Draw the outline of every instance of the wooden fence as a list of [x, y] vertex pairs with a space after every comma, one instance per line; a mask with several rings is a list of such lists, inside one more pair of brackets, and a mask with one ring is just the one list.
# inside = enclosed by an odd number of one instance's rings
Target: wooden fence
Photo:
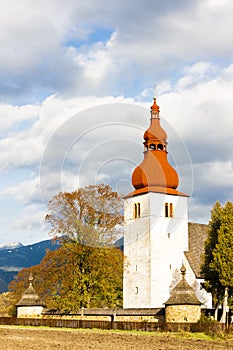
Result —
[[4, 317], [0, 317], [0, 325], [9, 325], [32, 326], [44, 326], [48, 327], [69, 328], [81, 328], [85, 329], [88, 328], [90, 329], [95, 328], [108, 330], [112, 329], [117, 330], [125, 330], [130, 331], [134, 330], [139, 331], [146, 331], [153, 332], [157, 331], [174, 332], [182, 331], [191, 332], [202, 332], [214, 334], [221, 332], [228, 332], [233, 333], [233, 324], [228, 325], [217, 323], [176, 323], [154, 322], [111, 321], [92, 320], [88, 320], [56, 318], [26, 318]]

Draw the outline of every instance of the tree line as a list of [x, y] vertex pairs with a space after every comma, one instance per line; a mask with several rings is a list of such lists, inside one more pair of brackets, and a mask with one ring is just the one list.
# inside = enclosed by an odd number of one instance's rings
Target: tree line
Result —
[[216, 312], [215, 318], [217, 319], [217, 312], [220, 305], [222, 305], [222, 315], [221, 322], [225, 323], [226, 319], [226, 312], [228, 311], [228, 307], [233, 307], [233, 204], [230, 200], [223, 206], [217, 201], [213, 207], [211, 213], [211, 219], [209, 223], [208, 237], [205, 243], [205, 252], [203, 258], [203, 262], [201, 267], [201, 271], [205, 280], [206, 281], [202, 284], [207, 291], [212, 293], [213, 301]]
[[[32, 271], [36, 291], [45, 302], [48, 308], [59, 309], [63, 312], [74, 312], [83, 307], [122, 307], [123, 279], [123, 265], [124, 259], [122, 251], [113, 245], [116, 240], [122, 234], [123, 218], [122, 198], [108, 186], [103, 184], [87, 186], [71, 193], [67, 192], [62, 192], [53, 197], [49, 204], [46, 220], [51, 226], [50, 234], [56, 239], [61, 238], [61, 247], [54, 251], [49, 251], [39, 265], [21, 270], [8, 287], [14, 296], [13, 301], [17, 302], [22, 294], [28, 286], [28, 276]], [[212, 293], [214, 306], [218, 310], [219, 305], [223, 305], [222, 322], [225, 322], [227, 309], [233, 307], [233, 203], [229, 201], [223, 206], [217, 201], [212, 209], [208, 232], [208, 237], [205, 243], [205, 251], [202, 262], [201, 271], [205, 281], [203, 285], [206, 290]]]
[[107, 185], [101, 184], [99, 185], [90, 185], [72, 192], [61, 192], [53, 197], [48, 206], [48, 213], [45, 219], [51, 226], [50, 235], [61, 240], [61, 247], [54, 251], [49, 251], [39, 265], [21, 270], [9, 286], [9, 291], [14, 293], [16, 303], [28, 286], [28, 277], [31, 271], [34, 278], [34, 285], [37, 292], [48, 308], [55, 308], [63, 312], [75, 312], [82, 307], [122, 307], [122, 299], [123, 252], [113, 244], [122, 232], [123, 217], [122, 210], [122, 198]]

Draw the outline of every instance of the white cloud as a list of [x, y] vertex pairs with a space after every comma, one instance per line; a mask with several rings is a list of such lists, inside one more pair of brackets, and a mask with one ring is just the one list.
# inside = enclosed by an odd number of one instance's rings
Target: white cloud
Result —
[[10, 74], [22, 74], [22, 71], [31, 71], [36, 66], [43, 63], [43, 59], [46, 57], [52, 59], [52, 55], [55, 54], [61, 55], [60, 41], [59, 32], [51, 20], [46, 12], [41, 13], [39, 6], [32, 8], [27, 1], [23, 1], [24, 4], [20, 3], [16, 4], [14, 0], [12, 5], [10, 0], [7, 5], [2, 8], [0, 17], [1, 23], [1, 29], [0, 44], [2, 48], [0, 55], [1, 64], [1, 68], [12, 73]]
[[29, 205], [31, 206], [26, 206], [24, 210], [21, 213], [20, 217], [15, 220], [11, 225], [11, 229], [16, 230], [35, 230], [33, 229], [41, 230], [48, 229], [48, 225], [46, 225], [45, 221], [45, 217], [46, 211], [42, 210], [39, 206], [33, 205]]
[[[96, 97], [73, 98], [70, 99], [57, 96], [51, 96], [44, 101], [40, 107], [36, 106], [15, 107], [6, 106], [6, 109], [2, 104], [2, 109], [5, 110], [5, 119], [9, 121], [9, 125], [27, 119], [31, 119], [32, 125], [26, 127], [26, 130], [19, 131], [0, 139], [1, 169], [5, 170], [16, 167], [24, 166], [39, 165], [44, 150], [46, 145], [53, 136], [54, 133], [65, 125], [76, 113], [96, 105], [118, 102], [123, 103], [132, 102], [132, 100], [119, 97], [115, 98], [111, 97], [95, 98]], [[63, 139], [70, 137], [70, 133], [74, 135], [77, 131], [73, 130], [66, 130], [64, 126], [62, 135]], [[59, 140], [60, 145], [57, 143], [57, 152], [62, 145]], [[18, 111], [12, 118], [12, 110]], [[33, 124], [33, 119], [36, 114], [37, 117]]]
[[191, 221], [198, 222], [206, 223], [210, 218], [210, 211], [217, 200], [224, 204], [228, 200], [232, 201], [233, 193], [233, 170], [232, 161], [220, 162], [222, 161], [216, 161], [218, 162], [195, 164], [194, 167], [194, 182], [195, 186], [193, 195], [190, 202], [189, 213], [189, 217]]
[[75, 61], [82, 67], [84, 76], [83, 78], [86, 79], [90, 79], [94, 84], [95, 80], [100, 79], [104, 77], [106, 80], [106, 75], [107, 75], [109, 79], [109, 72], [110, 70], [112, 74], [116, 68], [115, 69], [115, 64], [105, 48], [100, 45], [96, 45], [90, 52], [82, 54], [77, 54]]
[[[149, 111], [136, 106], [132, 99], [105, 97], [64, 98], [59, 96], [50, 96], [39, 106], [35, 106], [39, 118], [26, 130], [15, 133], [14, 137], [7, 137], [0, 141], [0, 148], [5, 172], [9, 168], [34, 166], [35, 175], [31, 179], [26, 178], [19, 184], [5, 189], [5, 194], [11, 195], [24, 203], [39, 202], [42, 188], [42, 198], [46, 201], [54, 194], [61, 190], [71, 190], [89, 183], [95, 183], [104, 179], [114, 187], [122, 181], [130, 180], [130, 171], [139, 163], [143, 156], [142, 152], [143, 132], [149, 124]], [[231, 131], [233, 127], [231, 115], [232, 76], [228, 73], [232, 72], [232, 66], [222, 69], [207, 63], [200, 62], [183, 70], [184, 74], [175, 86], [167, 80], [165, 84], [171, 91], [159, 96], [158, 101], [161, 112], [161, 123], [168, 132], [169, 152], [180, 172], [180, 176], [185, 184], [181, 188], [192, 195], [192, 184], [194, 188], [193, 195], [198, 197], [200, 201], [202, 195], [209, 198], [209, 202], [214, 201], [213, 196], [208, 193], [208, 188], [215, 188], [216, 194], [220, 193], [222, 178], [228, 189], [231, 185], [231, 156], [233, 149]], [[181, 84], [189, 76], [195, 76], [191, 84]], [[41, 159], [40, 178], [40, 188], [38, 182], [38, 169]], [[128, 114], [127, 109], [128, 102], [134, 112]], [[192, 178], [192, 165], [194, 169], [194, 184]], [[191, 155], [191, 164], [189, 158], [186, 145]], [[189, 177], [188, 186], [184, 176]], [[214, 71], [214, 76], [209, 73]], [[199, 193], [202, 188], [204, 193]], [[220, 173], [224, 170], [224, 176]]]
[[24, 121], [35, 122], [40, 112], [40, 106], [36, 105], [12, 106], [12, 105], [1, 103], [0, 106], [0, 114], [1, 132], [3, 133], [9, 129], [16, 125], [19, 129], [21, 123]]
[[[164, 95], [159, 98], [162, 113], [182, 136], [190, 149], [192, 159], [193, 163], [223, 160], [228, 160], [233, 150], [233, 144], [231, 132], [233, 128], [233, 120], [231, 117], [231, 98], [233, 91], [232, 77], [226, 73], [230, 68], [225, 69], [223, 69], [213, 77], [209, 78], [207, 73], [207, 79], [202, 77], [193, 85], [186, 87], [180, 88], [180, 84], [178, 81], [176, 90], [170, 93]], [[180, 81], [186, 80], [186, 76], [183, 76]]]
[[[135, 80], [141, 82], [143, 86], [148, 81], [153, 84], [159, 85], [161, 78], [167, 78], [175, 72], [179, 71], [181, 66], [190, 62], [214, 60], [224, 57], [228, 63], [232, 56], [232, 40], [233, 32], [232, 21], [233, 5], [230, 0], [226, 1], [213, 2], [200, 0], [195, 2], [169, 1], [163, 4], [159, 1], [150, 2], [150, 6], [146, 6], [144, 1], [130, 2], [120, 1], [98, 2], [82, 1], [60, 1], [41, 1], [40, 5], [23, 0], [18, 4], [11, 0], [2, 6], [0, 17], [1, 29], [0, 42], [1, 48], [0, 59], [1, 63], [0, 72], [1, 81], [0, 88], [0, 94], [13, 100], [26, 95], [33, 99], [34, 93], [43, 95], [57, 91], [70, 94], [104, 94], [108, 91], [113, 94], [119, 90], [118, 85], [122, 82], [120, 91], [127, 94], [135, 88]], [[110, 34], [108, 38], [92, 38], [92, 34], [98, 33], [99, 28], [106, 29]]]
[[[105, 171], [111, 171], [109, 166], [101, 173], [103, 164], [111, 162], [117, 158], [125, 156], [129, 149], [129, 145], [133, 145], [136, 133], [143, 133], [140, 126], [140, 115], [134, 114], [136, 120], [132, 120], [132, 114], [127, 114], [127, 105], [137, 112], [137, 108], [132, 103], [132, 99], [126, 99], [122, 97], [115, 98], [111, 97], [99, 98], [89, 97], [73, 99], [68, 99], [57, 96], [51, 96], [42, 103], [38, 119], [26, 130], [15, 132], [13, 136], [7, 136], [0, 140], [1, 166], [3, 173], [3, 178], [8, 179], [9, 185], [2, 191], [0, 195], [10, 196], [15, 200], [20, 201], [25, 204], [32, 202], [38, 202], [43, 199], [49, 199], [60, 190], [75, 189], [78, 185], [99, 180], [110, 176]], [[14, 184], [12, 177], [13, 171], [18, 168], [31, 169], [34, 173], [32, 177], [28, 178], [28, 171], [21, 175], [21, 180], [16, 179]], [[112, 185], [122, 172], [119, 167], [111, 178]], [[141, 140], [139, 140], [140, 150], [141, 146]], [[86, 107], [96, 106], [91, 109]], [[129, 160], [132, 155], [128, 154]], [[135, 121], [139, 124], [135, 126]]]
[[[232, 47], [233, 28], [232, 24], [233, 4], [231, 0], [165, 1], [151, 1], [147, 4], [143, 1], [107, 1], [56, 0], [35, 2], [10, 0], [1, 5], [0, 22], [0, 95], [1, 99], [0, 110], [1, 133], [0, 146], [2, 176], [1, 191], [19, 207], [23, 202], [25, 210], [22, 217], [26, 220], [24, 226], [29, 228], [27, 210], [38, 220], [35, 210], [29, 209], [31, 203], [38, 203], [40, 196], [39, 179], [46, 199], [59, 189], [69, 189], [77, 184], [104, 180], [117, 187], [130, 180], [130, 171], [142, 158], [142, 143], [143, 131], [149, 123], [149, 113], [128, 115], [121, 110], [117, 115], [115, 105], [110, 108], [108, 121], [103, 114], [103, 109], [95, 107], [86, 113], [87, 108], [115, 103], [127, 103], [135, 105], [135, 101], [146, 101], [145, 105], [149, 108], [148, 100], [154, 95], [153, 86], [157, 85], [156, 92], [161, 111], [161, 121], [168, 132], [169, 151], [180, 172], [180, 176], [187, 192], [192, 186], [192, 171], [185, 145], [189, 148], [194, 172], [194, 192], [190, 211], [191, 217], [204, 219], [215, 199], [225, 200], [231, 189], [233, 140], [231, 133], [233, 128], [232, 109], [233, 80]], [[113, 125], [114, 120], [120, 121], [124, 127]], [[19, 223], [20, 209], [15, 215], [15, 221]], [[127, 99], [121, 96], [133, 96]], [[79, 117], [70, 118], [79, 113]], [[104, 35], [99, 35], [101, 29]]]
[[210, 80], [211, 76], [216, 76], [217, 72], [217, 67], [208, 62], [197, 62], [196, 64], [184, 68], [184, 76], [180, 78], [177, 84], [177, 89], [179, 90], [183, 90], [189, 88], [198, 84], [198, 85], [204, 81]]
[[9, 187], [2, 191], [0, 193], [1, 196], [10, 196], [13, 198], [11, 199], [16, 199], [27, 205], [33, 202], [41, 202], [40, 189], [39, 177], [38, 177], [31, 179], [27, 179], [26, 181], [22, 181], [19, 185]]
[[196, 184], [196, 194], [199, 198], [200, 203], [201, 202], [210, 204], [212, 200], [213, 201], [219, 200], [224, 202], [231, 199], [233, 195], [233, 169], [232, 160], [224, 161], [220, 161], [206, 163], [196, 164], [194, 166], [194, 170], [195, 176], [198, 180]]

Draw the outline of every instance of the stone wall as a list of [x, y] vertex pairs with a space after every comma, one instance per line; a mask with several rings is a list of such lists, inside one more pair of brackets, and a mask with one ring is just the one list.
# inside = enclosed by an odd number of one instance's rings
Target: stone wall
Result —
[[165, 318], [166, 322], [170, 323], [171, 322], [190, 322], [188, 323], [196, 322], [200, 319], [201, 315], [201, 310], [199, 305], [168, 305], [170, 306], [166, 306], [165, 313]]

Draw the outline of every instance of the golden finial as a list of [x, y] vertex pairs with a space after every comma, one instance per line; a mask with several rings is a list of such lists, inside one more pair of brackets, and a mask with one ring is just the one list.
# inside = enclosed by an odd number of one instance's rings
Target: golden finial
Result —
[[32, 273], [30, 272], [29, 280], [29, 284], [32, 285], [33, 279], [34, 279]]

